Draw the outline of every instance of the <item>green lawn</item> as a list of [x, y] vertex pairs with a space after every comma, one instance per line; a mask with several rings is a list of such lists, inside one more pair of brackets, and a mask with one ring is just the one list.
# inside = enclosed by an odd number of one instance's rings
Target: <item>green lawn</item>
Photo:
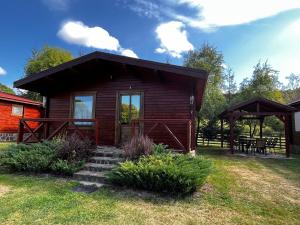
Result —
[[0, 224], [131, 224], [191, 224], [288, 224], [300, 224], [300, 156], [295, 157], [289, 160], [251, 159], [224, 155], [221, 150], [210, 150], [204, 150], [200, 153], [213, 160], [214, 164], [214, 171], [209, 177], [204, 187], [192, 197], [177, 200], [150, 196], [138, 196], [134, 193], [118, 191], [112, 191], [108, 189], [99, 190], [91, 194], [77, 193], [70, 190], [77, 184], [71, 182], [67, 182], [61, 179], [14, 175], [2, 173], [0, 175]]

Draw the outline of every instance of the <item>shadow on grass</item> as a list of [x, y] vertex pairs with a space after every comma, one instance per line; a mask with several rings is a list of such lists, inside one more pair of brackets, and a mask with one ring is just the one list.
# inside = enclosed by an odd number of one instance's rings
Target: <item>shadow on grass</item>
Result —
[[224, 160], [229, 161], [233, 163], [240, 163], [247, 166], [257, 168], [262, 166], [287, 179], [290, 179], [297, 182], [300, 182], [300, 154], [296, 154], [292, 155], [289, 159], [283, 158], [273, 159], [267, 158], [251, 157], [235, 155], [231, 155], [228, 149], [225, 149], [216, 147], [212, 148], [208, 147], [202, 147], [197, 149], [197, 154], [210, 158], [217, 160]]

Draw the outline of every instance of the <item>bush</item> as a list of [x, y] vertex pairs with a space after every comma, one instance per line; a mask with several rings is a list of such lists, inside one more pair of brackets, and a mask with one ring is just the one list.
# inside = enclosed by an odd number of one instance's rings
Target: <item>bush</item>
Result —
[[0, 164], [5, 167], [13, 171], [17, 171], [40, 172], [44, 172], [49, 171], [49, 167], [53, 161], [57, 158], [57, 151], [58, 145], [54, 143], [48, 142], [43, 142], [45, 143], [40, 143], [28, 145], [23, 144], [13, 145], [9, 146], [7, 151], [5, 151], [0, 160]]
[[124, 156], [129, 159], [138, 159], [140, 156], [145, 155], [150, 155], [152, 152], [154, 143], [152, 141], [149, 137], [140, 135], [140, 136], [133, 137], [130, 141], [123, 146], [124, 150]]
[[211, 162], [199, 156], [193, 157], [186, 155], [166, 153], [167, 154], [162, 154], [146, 156], [141, 157], [137, 162], [129, 161], [120, 164], [120, 166], [112, 170], [108, 175], [110, 181], [115, 184], [139, 189], [143, 189], [158, 192], [174, 195], [185, 195], [194, 192], [197, 188], [203, 184], [211, 169]]
[[154, 144], [153, 147], [152, 154], [156, 155], [159, 154], [169, 153], [172, 152], [168, 149], [168, 145], [165, 145], [161, 143], [159, 144]]
[[90, 155], [92, 151], [91, 146], [91, 142], [87, 140], [82, 140], [76, 135], [72, 135], [68, 137], [63, 137], [57, 138], [51, 141], [45, 141], [41, 143], [36, 143], [27, 145], [23, 144], [13, 145], [9, 146], [7, 150], [3, 152], [0, 156], [0, 166], [3, 166], [12, 171], [37, 172], [51, 172], [56, 174], [67, 175], [71, 175], [82, 167], [85, 159]]
[[58, 159], [57, 161], [53, 163], [50, 167], [51, 171], [55, 174], [62, 175], [70, 176], [74, 174], [76, 172], [80, 170], [84, 164], [84, 161], [74, 162], [70, 162], [66, 160]]
[[53, 141], [59, 143], [59, 146], [57, 154], [58, 154], [58, 158], [69, 161], [78, 161], [86, 159], [90, 156], [91, 156], [93, 150], [92, 147], [92, 142], [88, 139], [86, 139], [82, 140], [78, 135], [74, 134], [71, 134], [73, 135], [60, 137]]

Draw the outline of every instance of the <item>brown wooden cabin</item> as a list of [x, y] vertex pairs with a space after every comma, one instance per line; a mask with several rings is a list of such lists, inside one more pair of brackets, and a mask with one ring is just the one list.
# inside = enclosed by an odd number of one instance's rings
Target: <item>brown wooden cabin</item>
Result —
[[299, 153], [300, 153], [300, 97], [289, 104], [289, 106], [291, 106], [295, 108], [295, 112], [293, 114], [292, 123], [291, 121], [292, 133], [292, 141], [291, 146], [293, 151]]
[[[19, 96], [12, 94], [5, 93], [0, 91], [0, 141], [16, 141], [19, 126], [19, 122], [20, 118], [28, 117], [33, 118], [40, 118], [42, 114], [42, 102], [33, 101], [29, 99]], [[35, 127], [37, 124], [31, 123], [31, 127]]]
[[[46, 98], [46, 118], [38, 120], [41, 122], [40, 130], [46, 126], [48, 131], [43, 134], [43, 138], [51, 138], [64, 128], [72, 128], [80, 134], [84, 131], [89, 132], [90, 136], [95, 135], [96, 144], [103, 145], [120, 145], [139, 132], [147, 135], [157, 143], [164, 143], [173, 148], [188, 151], [195, 148], [195, 112], [200, 109], [208, 75], [205, 71], [150, 61], [100, 52], [94, 52], [47, 70], [19, 80], [14, 83], [15, 87], [40, 93]], [[37, 130], [31, 129], [31, 137], [36, 141], [40, 139], [36, 134]], [[24, 119], [21, 123], [21, 129], [30, 129], [27, 125], [28, 120]], [[21, 136], [19, 141], [24, 141]]]

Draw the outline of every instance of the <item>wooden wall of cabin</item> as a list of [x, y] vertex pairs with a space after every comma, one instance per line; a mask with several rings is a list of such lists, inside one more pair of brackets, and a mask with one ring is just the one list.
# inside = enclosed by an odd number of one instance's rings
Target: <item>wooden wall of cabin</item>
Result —
[[[144, 96], [144, 119], [192, 119], [193, 123], [192, 130], [192, 148], [194, 149], [195, 138], [194, 117], [195, 103], [191, 101], [190, 97], [193, 93], [194, 83], [189, 80], [174, 76], [165, 76], [165, 77], [150, 75], [152, 76], [142, 75], [114, 75], [104, 76], [99, 74], [97, 78], [92, 81], [88, 82], [75, 83], [66, 85], [65, 91], [55, 91], [55, 93], [48, 96], [49, 101], [48, 114], [49, 118], [62, 118], [71, 117], [70, 103], [72, 93], [77, 92], [96, 92], [95, 118], [100, 121], [100, 143], [106, 145], [115, 145], [117, 92], [121, 91], [142, 91]], [[178, 146], [168, 134], [163, 127], [157, 127], [149, 136], [157, 143], [164, 143], [178, 149]], [[170, 128], [185, 146], [187, 142], [187, 126], [185, 122], [184, 124], [169, 125]], [[148, 123], [145, 126], [145, 132], [153, 125]]]
[[[295, 118], [293, 114], [292, 121], [292, 133], [293, 137], [292, 138], [293, 142], [291, 146], [292, 147], [292, 151], [295, 152], [300, 153], [300, 131], [296, 131], [295, 128]], [[298, 110], [295, 112], [300, 112], [300, 105], [296, 106], [293, 106]]]
[[[0, 118], [0, 132], [3, 133], [14, 133], [18, 132], [20, 118], [24, 117], [25, 118], [38, 118], [42, 117], [42, 108], [37, 106], [25, 105], [23, 105], [23, 115], [24, 116], [20, 116], [12, 115], [12, 106], [15, 105], [21, 105], [23, 104], [17, 103], [13, 103], [4, 101], [0, 101], [0, 113], [1, 111]], [[30, 126], [33, 128], [37, 126], [37, 123], [30, 123]]]

